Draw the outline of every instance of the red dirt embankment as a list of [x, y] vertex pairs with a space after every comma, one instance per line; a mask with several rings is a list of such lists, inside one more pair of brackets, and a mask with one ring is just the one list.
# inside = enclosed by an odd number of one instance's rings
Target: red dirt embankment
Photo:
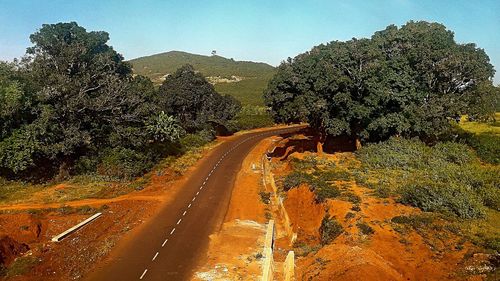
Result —
[[0, 266], [7, 266], [11, 264], [15, 259], [18, 256], [24, 253], [29, 249], [28, 245], [21, 243], [20, 243], [8, 236], [3, 236], [1, 237], [0, 238]]
[[[375, 196], [372, 190], [357, 185], [354, 180], [334, 182], [343, 192], [358, 195], [360, 203], [353, 203], [343, 197], [328, 199], [323, 203], [318, 203], [313, 193], [307, 185], [293, 188], [284, 194], [285, 199], [284, 203], [290, 218], [293, 229], [298, 235], [295, 245], [288, 249], [296, 251], [296, 280], [329, 280], [336, 281], [359, 280], [375, 281], [398, 280], [483, 280], [480, 275], [463, 274], [467, 257], [472, 251], [473, 246], [469, 243], [463, 243], [457, 248], [457, 242], [461, 238], [440, 229], [430, 230], [426, 233], [418, 232], [413, 229], [402, 231], [390, 220], [397, 216], [420, 215], [419, 209], [403, 205], [390, 198], [383, 199]], [[350, 153], [324, 154], [320, 156], [300, 148], [289, 148], [286, 139], [281, 145], [282, 154], [277, 153], [272, 160], [277, 181], [292, 171], [290, 160], [294, 158], [318, 157], [325, 161], [334, 161], [337, 167], [342, 166], [340, 159], [354, 159], [354, 155]], [[323, 217], [327, 214], [342, 225], [343, 231], [335, 240], [325, 246], [320, 244], [320, 228]], [[365, 234], [360, 230], [359, 223], [365, 224], [372, 228], [373, 233]], [[279, 243], [280, 247], [286, 247], [286, 243]]]

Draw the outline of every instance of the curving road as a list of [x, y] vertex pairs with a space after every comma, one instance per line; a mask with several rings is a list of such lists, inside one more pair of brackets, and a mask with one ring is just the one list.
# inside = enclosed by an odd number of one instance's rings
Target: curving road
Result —
[[209, 241], [209, 235], [221, 225], [229, 203], [234, 180], [244, 158], [259, 141], [269, 136], [297, 130], [301, 127], [276, 129], [260, 132], [244, 134], [230, 141], [224, 142], [213, 150], [200, 164], [185, 183], [175, 200], [162, 208], [157, 215], [148, 222], [134, 238], [118, 249], [114, 259], [94, 269], [87, 279], [92, 281], [101, 280], [189, 280], [197, 263], [205, 252]]

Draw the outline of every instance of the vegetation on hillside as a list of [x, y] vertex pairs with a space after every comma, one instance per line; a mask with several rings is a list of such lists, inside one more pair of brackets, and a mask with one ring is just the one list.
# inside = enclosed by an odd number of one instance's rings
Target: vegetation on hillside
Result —
[[219, 95], [206, 80], [189, 66], [184, 66], [164, 83], [159, 91], [149, 79], [143, 76], [133, 76], [131, 66], [107, 42], [110, 36], [105, 32], [89, 32], [75, 22], [68, 23], [46, 24], [29, 38], [34, 45], [28, 49], [24, 60], [16, 63], [0, 63], [0, 177], [28, 180], [49, 180], [55, 176], [59, 180], [75, 174], [98, 174], [113, 178], [132, 178], [145, 172], [166, 155], [177, 155], [186, 151], [194, 138], [197, 143], [213, 140], [216, 129], [229, 126], [241, 107], [233, 98]]
[[500, 181], [497, 177], [500, 173], [500, 167], [494, 166], [482, 165], [474, 151], [465, 144], [450, 142], [438, 143], [431, 147], [416, 139], [392, 138], [385, 142], [367, 145], [356, 153], [363, 166], [357, 171], [356, 176], [357, 181], [385, 196], [394, 195], [400, 196], [400, 202], [414, 206], [426, 211], [442, 212], [464, 218], [478, 218], [484, 216], [486, 207], [500, 212]]
[[167, 114], [177, 117], [177, 119], [187, 131], [191, 133], [212, 128], [212, 124], [222, 125], [227, 127], [227, 122], [235, 117], [241, 108], [241, 104], [231, 96], [227, 95], [223, 96], [217, 93], [212, 85], [206, 81], [204, 77], [199, 73], [195, 73], [194, 68], [190, 65], [185, 65], [180, 68], [172, 75], [165, 80], [159, 90], [159, 96], [158, 101], [160, 108], [164, 109]]
[[133, 65], [134, 73], [148, 77], [156, 84], [161, 84], [166, 74], [173, 74], [177, 69], [186, 64], [192, 65], [194, 69], [205, 77], [217, 77], [230, 79], [234, 76], [243, 80], [236, 82], [223, 82], [214, 84], [215, 88], [219, 93], [231, 95], [240, 101], [243, 105], [264, 106], [262, 95], [267, 84], [275, 72], [275, 68], [267, 64], [243, 61], [237, 61], [219, 56], [209, 56], [199, 55], [176, 51], [168, 52], [134, 59], [129, 62]]
[[314, 47], [311, 51], [299, 55], [281, 64], [277, 73], [271, 81], [265, 94], [266, 104], [271, 107], [276, 122], [288, 122], [306, 121], [321, 134], [330, 136], [347, 135], [362, 141], [381, 141], [395, 135], [407, 137], [419, 137], [427, 141], [434, 141], [445, 135], [452, 129], [451, 120], [456, 120], [465, 114], [478, 119], [486, 119], [494, 114], [498, 101], [500, 90], [492, 85], [494, 70], [486, 53], [473, 43], [459, 44], [454, 41], [454, 33], [441, 24], [424, 22], [409, 22], [400, 28], [390, 24], [385, 30], [376, 32], [370, 39], [354, 39], [344, 42], [336, 41]]

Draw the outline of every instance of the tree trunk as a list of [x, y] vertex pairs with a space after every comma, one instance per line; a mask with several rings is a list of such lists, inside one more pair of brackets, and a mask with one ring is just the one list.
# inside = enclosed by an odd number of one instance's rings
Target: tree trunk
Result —
[[317, 154], [321, 156], [323, 153], [323, 144], [320, 139], [319, 141], [318, 139], [317, 144]]
[[357, 150], [361, 149], [362, 145], [360, 140], [359, 137], [356, 137], [355, 142], [356, 150]]
[[64, 159], [61, 164], [60, 164], [58, 173], [56, 177], [55, 176], [55, 181], [58, 182], [68, 179], [70, 175], [70, 169], [71, 165], [70, 164], [70, 160], [66, 159]]

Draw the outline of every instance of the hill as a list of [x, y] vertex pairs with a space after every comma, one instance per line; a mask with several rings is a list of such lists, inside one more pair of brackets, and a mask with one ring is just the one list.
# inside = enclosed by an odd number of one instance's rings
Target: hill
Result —
[[149, 77], [155, 84], [159, 84], [164, 80], [165, 76], [173, 72], [184, 64], [191, 64], [195, 69], [203, 74], [208, 80], [212, 82], [219, 93], [232, 95], [243, 103], [243, 105], [263, 105], [262, 93], [271, 77], [275, 72], [275, 68], [265, 63], [259, 63], [247, 61], [237, 61], [219, 56], [206, 56], [177, 51], [169, 51], [171, 52], [162, 53], [130, 60], [135, 73]]

